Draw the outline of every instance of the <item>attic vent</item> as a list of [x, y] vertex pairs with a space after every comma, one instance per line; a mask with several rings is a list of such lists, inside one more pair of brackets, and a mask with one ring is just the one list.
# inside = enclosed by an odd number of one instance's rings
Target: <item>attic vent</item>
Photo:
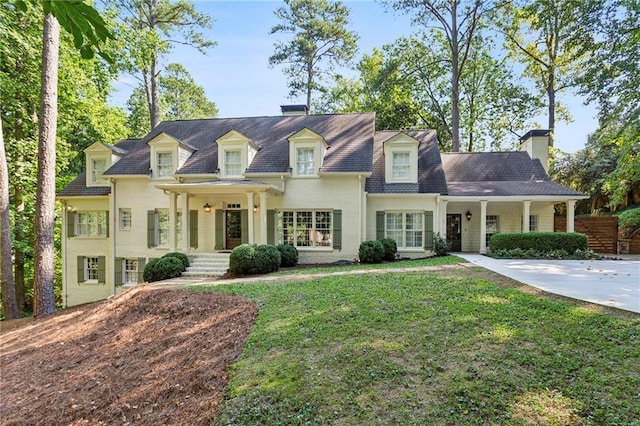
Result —
[[283, 117], [284, 116], [307, 115], [309, 114], [309, 110], [307, 106], [308, 105], [302, 104], [304, 105], [281, 105], [281, 109]]

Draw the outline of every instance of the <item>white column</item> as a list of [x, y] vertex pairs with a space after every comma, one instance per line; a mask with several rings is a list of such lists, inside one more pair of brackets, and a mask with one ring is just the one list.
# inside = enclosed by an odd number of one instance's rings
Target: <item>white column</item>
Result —
[[169, 195], [169, 252], [176, 252], [176, 226], [177, 222], [176, 218], [177, 206], [177, 194], [172, 192]]
[[267, 207], [268, 209], [267, 202], [268, 197], [266, 192], [262, 192], [259, 194], [260, 198], [260, 240], [261, 244], [267, 244]]
[[525, 233], [529, 233], [530, 231], [530, 209], [531, 201], [526, 200], [524, 201], [523, 202], [523, 221], [522, 232]]
[[575, 232], [574, 231], [574, 224], [575, 210], [575, 206], [576, 200], [568, 200], [566, 203], [566, 232], [571, 233]]
[[480, 201], [481, 208], [480, 221], [480, 248], [479, 252], [482, 254], [485, 254], [487, 250], [486, 243], [486, 210], [488, 201]]
[[189, 194], [183, 193], [180, 200], [180, 208], [182, 212], [182, 246], [181, 248], [183, 253], [188, 253], [190, 245], [189, 238], [190, 221], [188, 204]]
[[254, 193], [247, 193], [248, 217], [248, 244], [255, 244], [254, 227], [254, 210], [253, 212], [254, 203], [253, 199]]
[[439, 218], [439, 227], [436, 231], [436, 233], [440, 233], [440, 235], [444, 238], [446, 238], [446, 221], [447, 209], [448, 201], [440, 201]]

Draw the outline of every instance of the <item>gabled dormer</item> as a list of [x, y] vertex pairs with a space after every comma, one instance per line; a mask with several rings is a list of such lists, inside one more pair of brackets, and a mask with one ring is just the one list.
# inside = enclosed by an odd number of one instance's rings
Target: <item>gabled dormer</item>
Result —
[[305, 128], [288, 137], [289, 145], [289, 162], [292, 176], [297, 177], [318, 177], [319, 170], [321, 169], [323, 160], [328, 146], [323, 136], [320, 135], [307, 128]]
[[400, 133], [384, 142], [385, 170], [385, 183], [417, 183], [418, 175], [418, 149], [420, 141], [404, 133]]
[[259, 149], [259, 147], [252, 143], [251, 140], [239, 132], [231, 130], [216, 140], [218, 147], [218, 159], [219, 177], [223, 179], [234, 179], [243, 178], [245, 171], [250, 165]]
[[183, 143], [169, 135], [165, 133], [160, 133], [148, 142], [150, 149], [150, 172], [152, 179], [168, 179], [172, 178], [177, 169], [181, 167], [196, 149], [188, 145]]
[[109, 181], [103, 178], [103, 173], [117, 161], [120, 159], [124, 152], [110, 145], [99, 142], [95, 142], [84, 150], [86, 161], [86, 187], [109, 186]]

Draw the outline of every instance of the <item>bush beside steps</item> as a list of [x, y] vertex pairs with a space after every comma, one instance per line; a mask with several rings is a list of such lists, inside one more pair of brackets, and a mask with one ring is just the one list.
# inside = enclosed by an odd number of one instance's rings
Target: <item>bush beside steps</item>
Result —
[[189, 265], [189, 259], [184, 253], [174, 252], [170, 252], [160, 258], [152, 259], [146, 264], [143, 273], [143, 279], [147, 282], [154, 282], [181, 276]]

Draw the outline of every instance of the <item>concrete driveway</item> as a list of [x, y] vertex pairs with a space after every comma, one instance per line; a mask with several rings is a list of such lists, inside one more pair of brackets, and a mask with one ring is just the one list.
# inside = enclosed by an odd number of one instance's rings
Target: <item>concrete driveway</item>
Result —
[[518, 259], [495, 259], [477, 254], [455, 254], [474, 264], [485, 268], [523, 283], [536, 287], [548, 292], [590, 302], [640, 313], [640, 258], [634, 258], [627, 260], [540, 260]]

